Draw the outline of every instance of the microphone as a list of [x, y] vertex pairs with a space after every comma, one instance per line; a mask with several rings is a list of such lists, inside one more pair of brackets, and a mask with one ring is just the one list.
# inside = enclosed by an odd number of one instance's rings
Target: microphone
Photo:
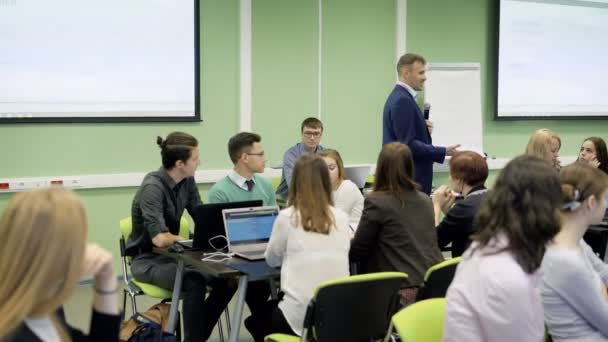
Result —
[[430, 110], [431, 106], [429, 103], [424, 103], [424, 110], [423, 108], [424, 119], [427, 120], [429, 119]]

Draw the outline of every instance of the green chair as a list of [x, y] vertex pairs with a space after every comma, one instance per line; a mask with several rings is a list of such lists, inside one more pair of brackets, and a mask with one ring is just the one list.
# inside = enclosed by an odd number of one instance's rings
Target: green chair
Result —
[[441, 342], [443, 337], [443, 327], [445, 315], [445, 310], [446, 302], [445, 298], [432, 298], [415, 303], [401, 310], [392, 317], [391, 323], [399, 335], [402, 342]]
[[[132, 221], [130, 216], [119, 221], [119, 226], [121, 234], [120, 243], [120, 249], [122, 261], [124, 286], [123, 301], [123, 317], [126, 307], [126, 301], [127, 295], [130, 297], [132, 306], [133, 313], [137, 312], [137, 307], [135, 297], [144, 294], [151, 297], [160, 299], [162, 300], [171, 299], [172, 291], [159, 287], [155, 285], [139, 281], [130, 275], [129, 268], [131, 258], [126, 255], [126, 243], [132, 231]], [[190, 236], [189, 221], [183, 216], [180, 221], [180, 230], [179, 235], [188, 240]]]
[[274, 190], [276, 192], [281, 182], [281, 177], [273, 177], [275, 178], [271, 178], [271, 182]]
[[[132, 306], [133, 313], [137, 312], [137, 307], [135, 297], [142, 294], [165, 301], [171, 300], [172, 296], [172, 291], [160, 287], [152, 284], [139, 281], [132, 277], [128, 271], [131, 259], [126, 254], [126, 243], [132, 231], [132, 221], [130, 216], [119, 221], [119, 226], [121, 234], [120, 243], [120, 249], [122, 261], [124, 286], [123, 303], [123, 310], [122, 314], [124, 319], [126, 308], [126, 299], [127, 295], [130, 297]], [[183, 216], [180, 220], [180, 226], [179, 235], [185, 239], [190, 239], [191, 234], [189, 221]], [[229, 335], [231, 329], [228, 308], [224, 309], [226, 324], [226, 328]], [[217, 323], [220, 342], [224, 341], [223, 327], [220, 318]], [[181, 340], [181, 331], [178, 324], [177, 334], [178, 340]]]
[[461, 259], [461, 257], [457, 257], [455, 258], [449, 259], [432, 266], [426, 271], [423, 282], [418, 292], [416, 300], [418, 301], [433, 298], [445, 297], [449, 286], [453, 280], [457, 266]]
[[383, 272], [346, 277], [324, 282], [317, 287], [314, 297], [308, 305], [301, 337], [279, 334], [271, 334], [264, 339], [268, 342], [286, 342], [305, 341], [328, 342], [342, 341], [346, 342], [367, 340], [367, 341], [380, 339], [384, 337], [389, 326], [391, 315], [396, 311], [399, 301], [398, 291], [402, 283], [407, 277], [406, 273], [392, 272]]

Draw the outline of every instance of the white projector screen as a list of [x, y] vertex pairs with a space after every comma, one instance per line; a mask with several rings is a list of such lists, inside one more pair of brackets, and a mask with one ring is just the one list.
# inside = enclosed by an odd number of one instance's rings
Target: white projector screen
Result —
[[0, 0], [0, 123], [23, 122], [192, 121], [200, 120], [199, 105], [199, 47], [198, 0]]
[[608, 117], [608, 98], [605, 85], [608, 78], [608, 0], [585, 1], [581, 0], [500, 0], [499, 28], [497, 105], [496, 118], [549, 118], [553, 119], [604, 118]]

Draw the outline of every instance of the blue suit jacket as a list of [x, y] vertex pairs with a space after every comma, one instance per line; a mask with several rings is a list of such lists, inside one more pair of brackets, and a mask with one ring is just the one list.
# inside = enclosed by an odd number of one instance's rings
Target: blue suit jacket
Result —
[[423, 115], [414, 98], [405, 88], [400, 85], [396, 85], [386, 101], [383, 113], [383, 145], [392, 142], [397, 141], [406, 144], [412, 151], [414, 163], [414, 171], [415, 181], [421, 185], [424, 192], [430, 194], [432, 185], [433, 169], [433, 162], [443, 163], [446, 152], [445, 147], [432, 146], [432, 139], [428, 131]]

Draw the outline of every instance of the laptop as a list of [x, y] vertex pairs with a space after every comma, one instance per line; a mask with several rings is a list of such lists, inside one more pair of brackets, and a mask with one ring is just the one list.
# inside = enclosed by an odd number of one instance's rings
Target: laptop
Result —
[[[219, 235], [225, 236], [225, 232], [222, 214], [222, 210], [227, 209], [256, 207], [260, 207], [264, 204], [262, 200], [253, 200], [251, 201], [230, 202], [222, 203], [203, 204], [196, 207], [193, 217], [195, 225], [193, 238], [190, 244], [184, 241], [180, 241], [181, 244], [196, 250], [211, 251], [216, 251], [209, 242], [210, 239]], [[226, 239], [218, 238], [212, 241], [216, 247], [223, 248], [227, 247]]]
[[259, 260], [264, 259], [264, 255], [272, 230], [275, 220], [279, 213], [279, 208], [275, 206], [269, 206], [265, 207], [258, 207], [235, 209], [224, 209], [222, 212], [229, 251], [242, 258], [249, 260]]
[[345, 168], [346, 178], [352, 181], [359, 189], [363, 189], [367, 180], [367, 179], [370, 174], [370, 166], [346, 166]]

